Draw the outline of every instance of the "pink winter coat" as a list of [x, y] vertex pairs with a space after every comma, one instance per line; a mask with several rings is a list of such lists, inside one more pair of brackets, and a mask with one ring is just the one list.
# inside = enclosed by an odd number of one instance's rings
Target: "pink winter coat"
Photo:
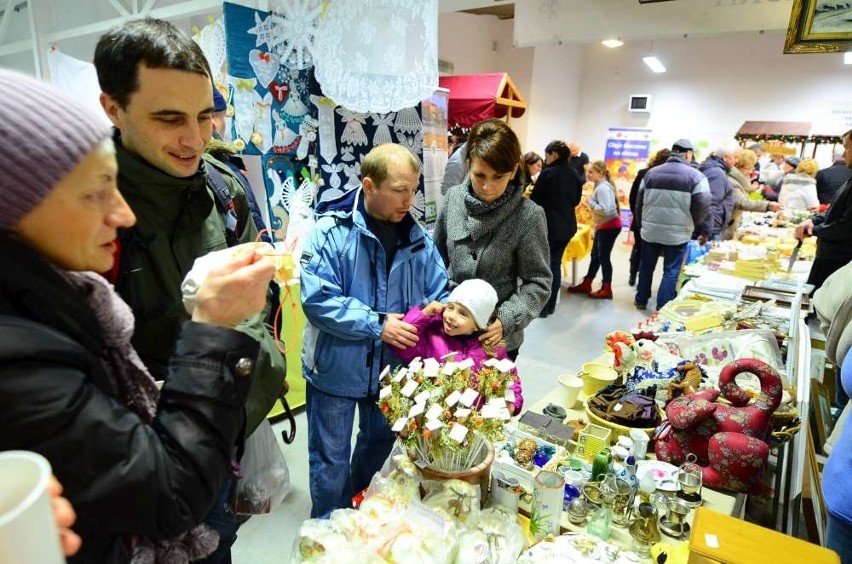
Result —
[[[491, 358], [502, 359], [507, 358], [505, 349], [501, 347], [495, 348], [493, 357], [489, 355], [482, 346], [476, 334], [456, 337], [446, 335], [443, 328], [442, 313], [426, 316], [419, 308], [415, 307], [408, 311], [402, 320], [415, 326], [418, 334], [418, 342], [412, 347], [405, 349], [396, 349], [395, 353], [402, 361], [409, 362], [416, 357], [440, 359], [451, 352], [457, 352], [456, 360], [470, 358], [476, 363], [474, 368], [479, 368], [481, 364]], [[514, 377], [513, 382], [510, 386], [515, 395], [515, 409], [513, 415], [519, 413], [523, 405], [522, 387], [516, 369], [512, 368], [512, 373]]]

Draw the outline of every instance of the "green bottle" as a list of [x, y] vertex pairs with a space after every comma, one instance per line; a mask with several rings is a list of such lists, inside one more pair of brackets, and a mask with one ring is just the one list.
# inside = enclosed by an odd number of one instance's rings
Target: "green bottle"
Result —
[[609, 471], [612, 458], [609, 448], [605, 448], [595, 455], [592, 464], [592, 481], [597, 481]]

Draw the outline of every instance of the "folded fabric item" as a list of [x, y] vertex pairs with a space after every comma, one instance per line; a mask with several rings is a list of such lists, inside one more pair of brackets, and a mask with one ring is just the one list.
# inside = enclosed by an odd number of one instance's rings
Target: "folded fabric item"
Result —
[[609, 386], [589, 399], [587, 404], [592, 412], [596, 415], [609, 422], [629, 427], [642, 428], [648, 428], [656, 426], [659, 422], [659, 418], [653, 396], [654, 390], [645, 390], [652, 393], [650, 397], [638, 392], [628, 392], [624, 386]]

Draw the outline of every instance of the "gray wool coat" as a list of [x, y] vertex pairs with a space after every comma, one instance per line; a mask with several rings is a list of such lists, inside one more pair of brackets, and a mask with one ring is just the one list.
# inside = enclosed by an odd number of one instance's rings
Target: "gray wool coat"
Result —
[[468, 279], [479, 278], [488, 281], [496, 290], [498, 296], [497, 317], [501, 320], [507, 351], [519, 348], [523, 341], [523, 330], [540, 312], [550, 295], [552, 278], [550, 270], [545, 215], [540, 207], [523, 196], [523, 188], [518, 188], [513, 196], [500, 207], [480, 216], [470, 216], [465, 203], [465, 195], [470, 188], [470, 180], [466, 179], [464, 183], [450, 188], [445, 196], [433, 233], [433, 239], [447, 266], [451, 288]]

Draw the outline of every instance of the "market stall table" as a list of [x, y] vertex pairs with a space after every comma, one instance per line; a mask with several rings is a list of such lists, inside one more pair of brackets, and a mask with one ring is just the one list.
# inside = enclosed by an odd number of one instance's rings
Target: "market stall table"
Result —
[[591, 226], [586, 224], [578, 223], [577, 227], [577, 231], [564, 250], [562, 258], [562, 266], [563, 276], [567, 276], [567, 266], [570, 260], [571, 266], [571, 284], [577, 283], [577, 262], [590, 254], [593, 246], [593, 230]]

